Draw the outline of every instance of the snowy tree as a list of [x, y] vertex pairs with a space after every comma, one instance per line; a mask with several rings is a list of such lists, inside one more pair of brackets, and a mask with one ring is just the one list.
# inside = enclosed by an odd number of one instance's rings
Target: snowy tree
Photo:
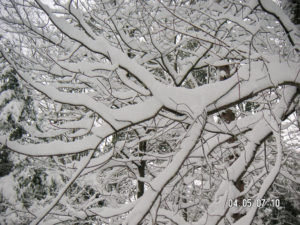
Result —
[[[32, 190], [39, 189], [44, 193], [42, 198], [31, 198], [29, 203], [21, 206], [27, 221], [33, 224], [79, 224], [90, 223], [131, 225], [136, 224], [230, 224], [241, 225], [262, 223], [267, 207], [280, 207], [280, 197], [274, 194], [277, 186], [288, 181], [294, 196], [299, 195], [299, 146], [299, 134], [296, 128], [298, 120], [295, 113], [299, 111], [300, 63], [300, 31], [281, 7], [271, 0], [197, 0], [145, 0], [141, 1], [97, 0], [52, 0], [0, 0], [1, 56], [17, 74], [23, 86], [32, 95], [32, 103], [37, 109], [37, 120], [19, 122], [24, 132], [19, 139], [12, 140], [6, 130], [0, 130], [1, 147], [23, 155], [35, 157], [27, 166], [36, 163], [39, 167], [35, 181], [29, 179]], [[9, 115], [19, 115], [16, 106]]]

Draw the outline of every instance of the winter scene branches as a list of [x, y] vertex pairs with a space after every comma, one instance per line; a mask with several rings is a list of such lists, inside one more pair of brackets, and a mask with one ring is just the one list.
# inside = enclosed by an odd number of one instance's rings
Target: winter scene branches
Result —
[[168, 225], [209, 225], [300, 224], [300, 2], [289, 0], [60, 0], [0, 0], [0, 224], [35, 224]]

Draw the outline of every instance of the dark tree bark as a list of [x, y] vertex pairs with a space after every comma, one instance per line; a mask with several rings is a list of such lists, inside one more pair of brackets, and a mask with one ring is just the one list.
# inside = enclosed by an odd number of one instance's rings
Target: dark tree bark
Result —
[[[146, 162], [145, 160], [141, 160], [140, 163], [140, 165], [138, 165], [138, 170], [140, 178], [141, 177], [145, 177]], [[138, 187], [137, 198], [141, 198], [139, 197], [143, 196], [145, 187], [143, 181], [138, 180]], [[139, 156], [141, 157], [143, 156], [145, 151], [146, 151], [146, 141], [143, 141], [139, 143]]]

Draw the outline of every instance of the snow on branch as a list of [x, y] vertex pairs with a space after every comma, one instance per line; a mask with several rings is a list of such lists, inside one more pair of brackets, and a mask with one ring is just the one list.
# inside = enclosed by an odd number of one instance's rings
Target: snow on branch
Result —
[[[14, 191], [13, 198], [1, 195], [0, 224], [98, 223], [109, 224], [248, 224], [252, 223], [263, 224], [271, 217], [267, 210], [255, 207], [242, 207], [243, 199], [253, 200], [271, 195], [281, 198], [294, 199], [299, 181], [296, 170], [299, 157], [299, 147], [297, 118], [300, 81], [299, 31], [282, 9], [271, 0], [251, 0], [239, 1], [221, 0], [155, 1], [57, 0], [53, 1], [33, 0], [2, 0], [0, 6], [0, 83], [0, 180], [11, 180], [10, 185]], [[291, 205], [297, 204], [289, 200]]]

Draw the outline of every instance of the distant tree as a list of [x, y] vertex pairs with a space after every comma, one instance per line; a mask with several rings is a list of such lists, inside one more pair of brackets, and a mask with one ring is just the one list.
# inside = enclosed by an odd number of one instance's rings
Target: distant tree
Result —
[[[9, 139], [13, 141], [21, 139], [25, 131], [22, 126], [19, 122], [28, 120], [33, 119], [34, 113], [32, 107], [32, 101], [30, 96], [26, 96], [26, 94], [22, 89], [19, 82], [15, 71], [2, 57], [0, 60], [0, 110], [0, 125], [1, 133], [5, 134]], [[0, 177], [4, 176], [9, 174], [13, 167], [13, 164], [10, 159], [9, 155], [9, 150], [3, 146], [0, 150]]]
[[289, 16], [294, 24], [300, 24], [300, 2], [296, 0], [284, 0], [282, 4], [283, 4], [283, 8], [287, 11]]

